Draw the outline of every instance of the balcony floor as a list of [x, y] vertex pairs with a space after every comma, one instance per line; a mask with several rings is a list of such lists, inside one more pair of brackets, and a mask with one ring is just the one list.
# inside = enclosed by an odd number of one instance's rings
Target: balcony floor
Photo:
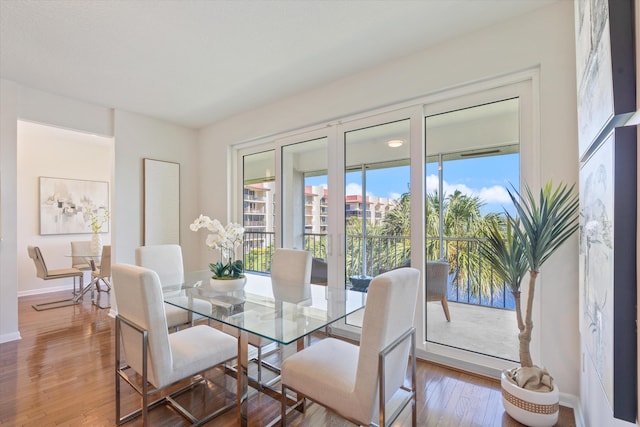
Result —
[[[518, 331], [515, 311], [448, 301], [451, 322], [447, 322], [440, 302], [427, 302], [427, 341], [514, 361], [519, 361], [518, 342]], [[348, 317], [347, 323], [356, 326], [362, 326], [363, 311], [361, 310]]]
[[515, 361], [519, 360], [518, 349], [518, 331], [515, 311], [453, 302], [448, 302], [451, 322], [447, 322], [440, 302], [427, 302], [427, 340], [433, 342]]

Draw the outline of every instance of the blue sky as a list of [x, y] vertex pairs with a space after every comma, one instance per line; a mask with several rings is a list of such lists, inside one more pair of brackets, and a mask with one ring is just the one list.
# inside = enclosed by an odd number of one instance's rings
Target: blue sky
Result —
[[[519, 176], [519, 154], [502, 155], [449, 161], [444, 162], [444, 195], [452, 194], [456, 189], [465, 194], [477, 196], [487, 204], [482, 208], [482, 213], [495, 212], [503, 212], [503, 205], [510, 205], [510, 200], [507, 193], [506, 188], [511, 189], [511, 184], [518, 186]], [[367, 194], [383, 197], [397, 198], [403, 193], [409, 191], [409, 166], [390, 169], [369, 170], [367, 176]], [[359, 172], [347, 174], [346, 183], [346, 195], [361, 194], [362, 188], [361, 176]], [[438, 175], [437, 164], [431, 164], [427, 165], [426, 175], [427, 191], [432, 192], [438, 189]], [[326, 185], [326, 177], [307, 178], [307, 185]]]

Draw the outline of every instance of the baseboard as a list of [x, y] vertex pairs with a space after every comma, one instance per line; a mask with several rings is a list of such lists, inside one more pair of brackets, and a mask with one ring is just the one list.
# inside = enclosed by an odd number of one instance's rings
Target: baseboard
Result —
[[0, 344], [17, 340], [21, 340], [21, 336], [19, 332], [15, 332], [11, 333], [5, 334], [0, 335]]
[[73, 292], [73, 284], [70, 285], [64, 285], [60, 286], [35, 289], [24, 291], [19, 291], [17, 294], [18, 297], [37, 295], [52, 293], [57, 292], [66, 291]]

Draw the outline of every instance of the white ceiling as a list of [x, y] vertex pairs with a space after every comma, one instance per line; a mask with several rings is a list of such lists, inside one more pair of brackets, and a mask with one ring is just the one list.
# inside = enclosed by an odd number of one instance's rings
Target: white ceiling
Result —
[[359, 1], [279, 0], [185, 0], [60, 0], [54, 1], [0, 0], [0, 76], [34, 88], [104, 106], [149, 115], [197, 129], [221, 119], [327, 83], [426, 48], [444, 41], [560, 0], [363, 0]]

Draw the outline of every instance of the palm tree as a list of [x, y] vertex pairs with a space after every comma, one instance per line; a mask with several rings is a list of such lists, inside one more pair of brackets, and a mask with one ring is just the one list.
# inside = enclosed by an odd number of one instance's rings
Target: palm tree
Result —
[[439, 192], [435, 191], [432, 193], [427, 193], [425, 201], [425, 230], [427, 239], [426, 240], [426, 255], [427, 259], [436, 259], [441, 257], [439, 251], [440, 245], [438, 240], [433, 237], [439, 237], [440, 229], [440, 203], [438, 193]]
[[[488, 296], [492, 293], [494, 284], [491, 278], [491, 270], [482, 266], [480, 254], [477, 250], [477, 239], [481, 234], [485, 219], [481, 212], [484, 202], [478, 197], [464, 194], [457, 190], [444, 199], [443, 221], [444, 225], [443, 234], [445, 238], [452, 238], [456, 241], [452, 244], [447, 244], [445, 248], [445, 256], [451, 266], [451, 270], [455, 275], [452, 285], [460, 292], [468, 292], [472, 296], [480, 298]], [[494, 218], [492, 214], [487, 218]]]
[[[578, 228], [578, 214], [579, 204], [578, 197], [574, 190], [575, 185], [568, 187], [563, 183], [554, 189], [550, 180], [540, 191], [537, 199], [526, 184], [523, 197], [514, 187], [512, 191], [507, 190], [515, 208], [516, 216], [506, 213], [507, 225], [506, 230], [499, 230], [497, 226], [484, 229], [487, 239], [482, 245], [482, 253], [501, 277], [508, 283], [517, 299], [516, 313], [519, 331], [519, 344], [520, 364], [522, 368], [534, 368], [530, 352], [531, 333], [533, 328], [532, 311], [536, 280], [542, 265]], [[529, 288], [526, 307], [523, 318], [519, 300], [520, 284], [522, 279], [521, 270], [523, 261], [529, 271]]]
[[384, 246], [379, 248], [380, 259], [378, 261], [378, 271], [382, 268], [388, 269], [389, 268], [399, 266], [409, 260], [411, 255], [411, 248], [410, 246], [411, 236], [410, 193], [403, 193], [399, 199], [397, 204], [384, 218], [380, 229], [383, 236], [393, 236], [393, 238], [377, 239], [379, 245]]

